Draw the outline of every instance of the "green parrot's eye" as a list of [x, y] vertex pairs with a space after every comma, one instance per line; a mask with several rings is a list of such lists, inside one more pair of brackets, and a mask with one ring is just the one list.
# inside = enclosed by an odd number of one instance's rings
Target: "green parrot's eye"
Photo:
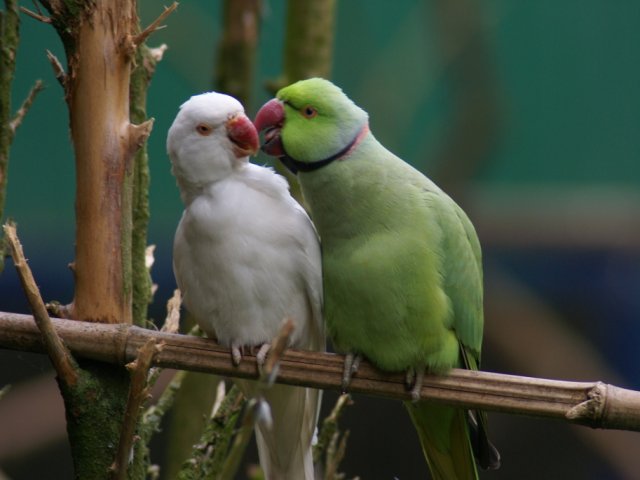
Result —
[[306, 118], [309, 119], [314, 118], [317, 114], [317, 110], [313, 107], [309, 105], [306, 105], [301, 111], [302, 115]]

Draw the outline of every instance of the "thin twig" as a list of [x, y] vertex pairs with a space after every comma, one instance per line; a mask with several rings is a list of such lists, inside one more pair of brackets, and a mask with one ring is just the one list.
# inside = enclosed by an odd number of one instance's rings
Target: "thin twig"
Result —
[[313, 452], [314, 463], [321, 461], [322, 457], [328, 449], [331, 440], [338, 431], [338, 421], [344, 410], [348, 406], [352, 405], [353, 403], [349, 394], [342, 394], [339, 397], [330, 414], [323, 420], [318, 437], [318, 441], [314, 447]]
[[277, 365], [289, 344], [290, 337], [294, 329], [294, 323], [291, 318], [287, 318], [283, 323], [277, 336], [272, 341], [268, 356], [264, 366], [264, 379], [268, 384], [272, 384], [273, 378], [277, 373]]
[[18, 239], [15, 225], [5, 224], [3, 228], [10, 247], [14, 265], [20, 278], [21, 283], [29, 304], [46, 350], [59, 377], [67, 386], [74, 386], [78, 380], [77, 366], [71, 355], [61, 340], [48, 314], [32, 273], [25, 258], [22, 247]]
[[55, 78], [56, 78], [66, 92], [67, 73], [66, 75], [64, 68], [58, 58], [50, 51], [46, 50], [48, 59], [53, 69]]
[[160, 421], [162, 417], [172, 406], [175, 398], [176, 393], [180, 388], [187, 372], [178, 370], [169, 384], [162, 393], [157, 403], [149, 407], [144, 413], [142, 419], [143, 426], [144, 425], [150, 426], [152, 431], [157, 431], [160, 426]]
[[174, 2], [170, 7], [164, 7], [164, 11], [148, 26], [144, 30], [138, 34], [132, 37], [132, 41], [135, 46], [139, 45], [143, 43], [150, 35], [156, 31], [166, 27], [159, 25], [174, 11], [175, 11], [179, 4], [178, 2]]
[[154, 61], [159, 63], [162, 59], [168, 47], [166, 44], [161, 44], [160, 46], [152, 48], [149, 49], [149, 54]]
[[[560, 419], [590, 427], [640, 431], [640, 392], [621, 388], [600, 382], [572, 382], [458, 369], [452, 369], [445, 375], [425, 375], [419, 398], [466, 408]], [[136, 358], [138, 348], [152, 337], [166, 344], [154, 360], [154, 365], [256, 380], [258, 376], [255, 355], [245, 354], [240, 365], [234, 366], [230, 359], [229, 349], [219, 345], [210, 339], [158, 332], [124, 324], [114, 325], [75, 321], [52, 319], [54, 326], [70, 350], [76, 355], [110, 363], [124, 364]], [[336, 390], [341, 391], [344, 356], [329, 353], [289, 350], [281, 358], [277, 382], [290, 385]], [[404, 373], [383, 373], [364, 360], [350, 383], [350, 392], [411, 401]], [[42, 340], [31, 316], [0, 312], [0, 347], [31, 351], [43, 351]]]
[[172, 297], [168, 300], [167, 305], [167, 313], [165, 321], [161, 329], [162, 332], [171, 333], [178, 333], [179, 329], [180, 315], [180, 308], [182, 300], [180, 289], [175, 289]]
[[263, 400], [251, 399], [246, 406], [245, 414], [242, 419], [241, 425], [237, 432], [228, 455], [227, 456], [220, 473], [217, 478], [220, 480], [233, 480], [236, 476], [237, 471], [249, 441], [253, 433], [253, 427], [261, 414], [260, 410], [262, 405]]
[[11, 129], [11, 134], [14, 135], [17, 130], [31, 107], [36, 97], [44, 88], [42, 80], [37, 80], [34, 85], [29, 92], [27, 96], [9, 124], [9, 128]]
[[146, 475], [150, 478], [157, 478], [157, 467], [153, 465], [149, 465], [150, 461], [149, 446], [151, 438], [155, 433], [160, 431], [160, 425], [165, 414], [170, 410], [173, 405], [178, 392], [187, 373], [186, 371], [177, 371], [160, 396], [155, 405], [150, 405], [143, 413], [138, 428], [139, 439], [134, 444], [134, 453], [132, 462], [129, 468], [129, 473], [132, 478], [147, 478]]
[[343, 434], [341, 436], [339, 432], [335, 432], [331, 439], [331, 440], [327, 449], [327, 460], [325, 464], [325, 480], [341, 480], [346, 476], [338, 471], [339, 466], [346, 452], [346, 446], [350, 433], [349, 429]]
[[[173, 295], [167, 302], [167, 312], [165, 320], [161, 328], [161, 332], [172, 333], [178, 333], [179, 329], [180, 313], [181, 302], [182, 300], [180, 290], [175, 289]], [[148, 381], [150, 386], [154, 386], [160, 374], [162, 369], [157, 367], [153, 367], [150, 372]]]
[[148, 375], [154, 356], [161, 350], [161, 346], [153, 339], [149, 339], [138, 351], [138, 357], [133, 361], [125, 366], [131, 371], [131, 381], [129, 393], [118, 446], [115, 460], [111, 468], [113, 480], [124, 480], [127, 476], [127, 470], [134, 442], [134, 435], [140, 414], [141, 405], [149, 398], [148, 380]]
[[11, 390], [11, 385], [4, 385], [0, 390], [0, 400], [5, 395]]
[[51, 24], [53, 20], [49, 17], [39, 14], [28, 9], [26, 7], [20, 6], [19, 9], [21, 12], [37, 20], [46, 24]]

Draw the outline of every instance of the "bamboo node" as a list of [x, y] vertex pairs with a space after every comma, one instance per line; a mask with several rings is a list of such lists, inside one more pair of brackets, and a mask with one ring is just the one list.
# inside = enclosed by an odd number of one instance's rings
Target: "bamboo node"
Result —
[[592, 388], [588, 391], [587, 395], [588, 399], [576, 405], [566, 412], [566, 419], [588, 424], [592, 426], [597, 427], [602, 421], [603, 414], [607, 396], [607, 385], [602, 382], [596, 382]]

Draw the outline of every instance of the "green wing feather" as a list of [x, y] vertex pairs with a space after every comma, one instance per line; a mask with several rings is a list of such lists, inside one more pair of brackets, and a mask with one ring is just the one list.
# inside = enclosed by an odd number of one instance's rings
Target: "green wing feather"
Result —
[[439, 193], [439, 223], [443, 231], [443, 249], [444, 255], [443, 288], [451, 302], [453, 313], [453, 327], [460, 342], [479, 365], [484, 322], [483, 309], [483, 283], [481, 251], [479, 242], [474, 228], [464, 211], [450, 198], [443, 192]]
[[[438, 217], [438, 224], [442, 230], [442, 270], [443, 290], [450, 299], [453, 318], [452, 325], [460, 345], [460, 360], [458, 366], [472, 370], [479, 370], [484, 319], [483, 312], [483, 282], [481, 249], [475, 229], [465, 213], [453, 200], [428, 180], [426, 191], [430, 208]], [[488, 439], [486, 414], [481, 411], [468, 412], [464, 410], [422, 401], [419, 405], [405, 404], [418, 431], [423, 449], [433, 478], [445, 480], [468, 479], [478, 478], [474, 459], [484, 469], [494, 469], [499, 467], [500, 457], [498, 452]]]

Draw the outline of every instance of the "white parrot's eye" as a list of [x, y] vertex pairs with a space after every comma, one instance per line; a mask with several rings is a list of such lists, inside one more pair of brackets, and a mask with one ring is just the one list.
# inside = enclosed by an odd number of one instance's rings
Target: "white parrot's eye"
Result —
[[306, 105], [301, 111], [302, 115], [306, 118], [309, 119], [314, 118], [317, 114], [318, 113], [316, 109], [310, 105]]
[[202, 123], [201, 123], [196, 126], [196, 130], [199, 134], [203, 136], [207, 136], [211, 134], [213, 130], [212, 127], [206, 124]]

